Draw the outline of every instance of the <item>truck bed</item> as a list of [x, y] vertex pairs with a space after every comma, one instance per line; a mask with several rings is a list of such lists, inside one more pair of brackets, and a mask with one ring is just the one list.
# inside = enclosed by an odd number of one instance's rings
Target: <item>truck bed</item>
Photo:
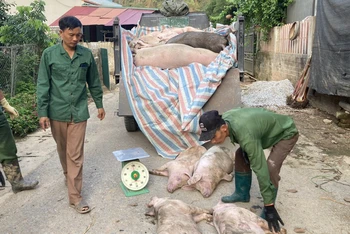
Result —
[[[158, 154], [167, 158], [174, 158], [182, 151], [192, 146], [199, 145], [205, 142], [198, 142], [200, 131], [198, 123], [199, 118], [203, 110], [216, 109], [222, 112], [235, 107], [240, 106], [240, 91], [239, 82], [241, 73], [238, 68], [237, 55], [237, 39], [235, 35], [231, 34], [230, 45], [207, 67], [197, 63], [193, 63], [188, 66], [174, 69], [163, 69], [156, 67], [145, 66], [137, 67], [133, 64], [133, 57], [128, 42], [133, 39], [137, 34], [139, 36], [157, 30], [161, 30], [165, 26], [158, 26], [154, 27], [140, 27], [133, 31], [122, 30], [120, 43], [121, 57], [120, 95], [118, 115], [126, 117], [133, 117], [140, 129], [153, 145], [156, 149]], [[220, 95], [220, 88], [222, 91]]]

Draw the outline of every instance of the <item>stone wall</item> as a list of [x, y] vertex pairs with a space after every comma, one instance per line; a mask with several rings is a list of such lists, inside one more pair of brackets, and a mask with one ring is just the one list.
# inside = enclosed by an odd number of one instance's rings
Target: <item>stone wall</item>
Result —
[[293, 85], [297, 82], [307, 61], [308, 55], [304, 54], [287, 54], [268, 52], [259, 52], [256, 57], [255, 68], [255, 78], [259, 80], [272, 81], [277, 81], [287, 79], [291, 81]]

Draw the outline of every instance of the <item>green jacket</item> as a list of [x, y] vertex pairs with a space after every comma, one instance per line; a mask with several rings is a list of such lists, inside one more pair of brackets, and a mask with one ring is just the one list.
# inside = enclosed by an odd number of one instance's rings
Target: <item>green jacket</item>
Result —
[[292, 119], [288, 116], [277, 114], [261, 108], [237, 108], [223, 113], [222, 118], [229, 124], [230, 138], [232, 143], [238, 143], [243, 150], [247, 153], [250, 163], [250, 165], [257, 177], [261, 193], [264, 200], [264, 204], [268, 204], [273, 203], [274, 193], [274, 185], [271, 183], [266, 159], [263, 150], [271, 147], [282, 140], [292, 138], [298, 131]]
[[39, 117], [49, 117], [50, 119], [65, 122], [81, 122], [87, 120], [89, 117], [87, 91], [86, 83], [97, 108], [103, 108], [102, 99], [103, 93], [96, 64], [93, 56], [90, 50], [77, 44], [75, 53], [72, 60], [61, 44], [58, 44], [44, 50], [41, 60], [39, 69], [37, 85], [37, 105]]

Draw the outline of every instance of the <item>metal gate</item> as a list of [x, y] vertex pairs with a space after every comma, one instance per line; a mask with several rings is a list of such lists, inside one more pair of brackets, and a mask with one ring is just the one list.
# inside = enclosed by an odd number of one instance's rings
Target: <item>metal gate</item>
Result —
[[255, 71], [254, 67], [255, 63], [256, 47], [256, 35], [254, 30], [252, 29], [250, 29], [245, 35], [244, 55], [244, 66], [245, 72], [254, 77], [255, 75]]

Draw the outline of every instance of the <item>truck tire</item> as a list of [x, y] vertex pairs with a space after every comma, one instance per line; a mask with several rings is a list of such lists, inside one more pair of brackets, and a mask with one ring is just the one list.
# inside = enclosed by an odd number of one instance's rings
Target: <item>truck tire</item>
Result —
[[124, 118], [124, 122], [126, 130], [129, 132], [134, 132], [138, 130], [139, 128], [137, 123], [133, 116], [125, 116]]

